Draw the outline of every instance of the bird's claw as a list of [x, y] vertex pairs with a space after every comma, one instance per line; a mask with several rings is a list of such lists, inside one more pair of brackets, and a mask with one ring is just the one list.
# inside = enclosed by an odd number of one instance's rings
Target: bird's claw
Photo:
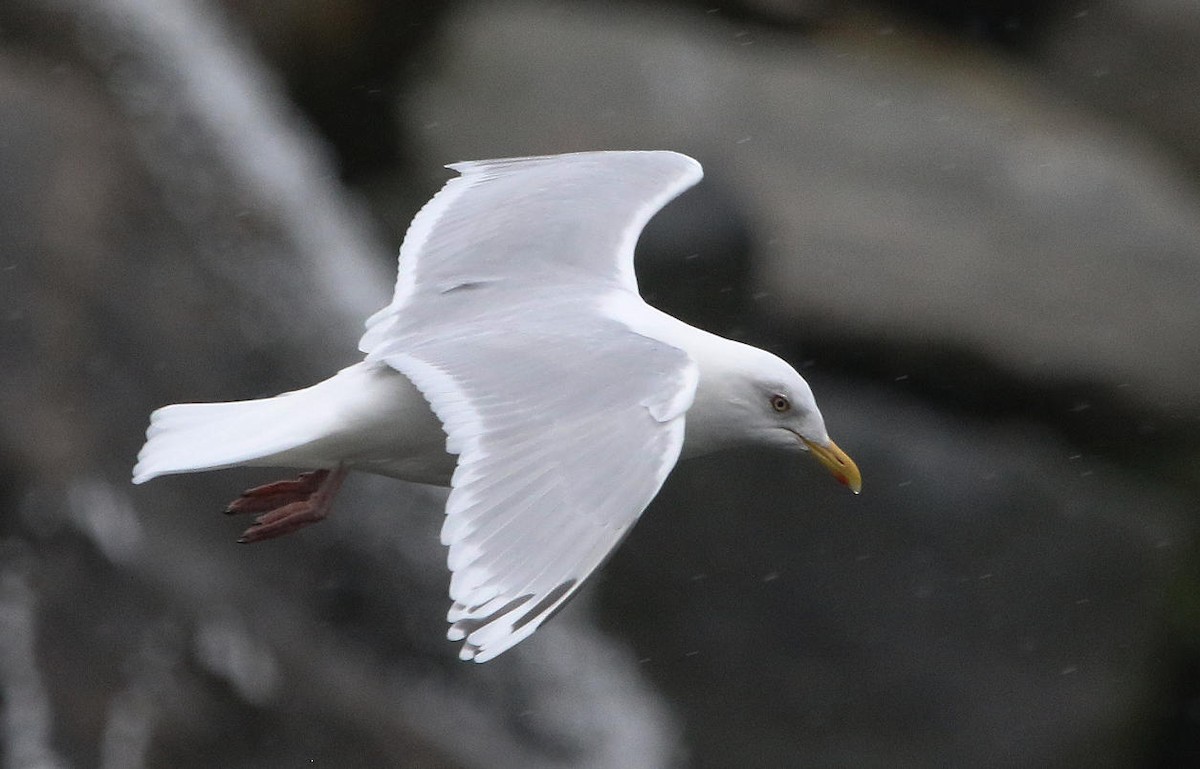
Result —
[[281, 536], [324, 519], [329, 513], [329, 504], [321, 506], [308, 499], [288, 504], [258, 516], [250, 527], [236, 540], [243, 544], [256, 542]]
[[347, 471], [343, 466], [332, 471], [324, 469], [303, 473], [295, 480], [281, 481], [263, 485], [248, 490], [226, 507], [225, 514], [261, 513], [237, 541], [241, 543], [252, 543], [281, 536], [324, 519], [330, 512], [333, 498], [345, 477]]
[[329, 474], [330, 470], [317, 470], [300, 474], [296, 479], [279, 481], [258, 486], [245, 491], [225, 508], [225, 514], [237, 514], [269, 512], [288, 505], [307, 500], [318, 490]]

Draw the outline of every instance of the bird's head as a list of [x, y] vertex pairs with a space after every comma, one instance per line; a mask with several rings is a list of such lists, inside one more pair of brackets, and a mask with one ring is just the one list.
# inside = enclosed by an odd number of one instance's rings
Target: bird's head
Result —
[[788, 450], [809, 452], [841, 483], [857, 494], [861, 489], [861, 474], [854, 461], [830, 439], [810, 386], [793, 367], [773, 354], [750, 347], [753, 351], [752, 359], [743, 363], [741, 376], [735, 378], [734, 386], [727, 396], [741, 413], [740, 421], [747, 440], [756, 444], [773, 446]]

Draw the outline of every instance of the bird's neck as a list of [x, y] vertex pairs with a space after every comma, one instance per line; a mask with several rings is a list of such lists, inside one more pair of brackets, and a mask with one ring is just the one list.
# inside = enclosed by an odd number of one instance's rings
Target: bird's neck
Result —
[[764, 353], [755, 348], [694, 327], [646, 304], [638, 295], [623, 291], [611, 294], [601, 312], [624, 324], [636, 332], [683, 350], [697, 364], [699, 375], [695, 398], [685, 417], [685, 434], [681, 457], [689, 458], [746, 443], [743, 417], [747, 405], [739, 400], [737, 383], [749, 360]]
[[760, 352], [755, 348], [694, 327], [660, 311], [650, 308], [655, 315], [641, 332], [685, 351], [698, 367], [699, 377], [694, 401], [685, 418], [685, 435], [681, 458], [690, 458], [744, 444], [741, 415], [745, 405], [740, 402], [737, 394], [743, 390], [735, 386], [747, 360]]

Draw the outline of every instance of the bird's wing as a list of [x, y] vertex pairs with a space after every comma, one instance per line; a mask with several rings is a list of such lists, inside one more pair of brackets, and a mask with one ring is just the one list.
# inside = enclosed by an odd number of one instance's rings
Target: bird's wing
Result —
[[600, 152], [455, 163], [449, 167], [460, 172], [414, 217], [400, 250], [398, 278], [392, 303], [371, 317], [359, 347], [368, 354], [390, 337], [429, 323], [432, 315], [444, 323], [476, 316], [478, 291], [485, 288], [493, 305], [505, 302], [525, 304], [569, 286], [596, 295], [615, 289], [637, 294], [633, 263], [634, 246], [643, 226], [661, 207], [702, 178], [700, 163], [684, 155], [667, 151]]
[[608, 152], [455, 164], [460, 173], [414, 219], [400, 252], [400, 272], [393, 303], [370, 319], [360, 346], [370, 360], [382, 360], [409, 377], [428, 400], [447, 432], [447, 450], [458, 455], [442, 538], [450, 547], [452, 640], [465, 640], [461, 656], [485, 662], [530, 634], [564, 603], [621, 539], [655, 494], [677, 459], [683, 440], [684, 414], [692, 402], [698, 376], [694, 362], [680, 349], [632, 331], [626, 313], [653, 312], [637, 299], [632, 254], [641, 228], [657, 210], [701, 177], [699, 163], [672, 152]]
[[481, 662], [496, 656], [532, 633], [574, 594], [582, 582], [618, 544], [659, 489], [677, 459], [683, 442], [684, 414], [692, 402], [698, 377], [696, 366], [683, 351], [631, 331], [621, 323], [596, 314], [557, 307], [499, 325], [485, 320], [461, 327], [454, 333], [383, 345], [381, 357], [412, 380], [429, 401], [448, 434], [447, 450], [459, 455], [442, 532], [452, 576], [449, 639], [465, 641], [459, 656]]

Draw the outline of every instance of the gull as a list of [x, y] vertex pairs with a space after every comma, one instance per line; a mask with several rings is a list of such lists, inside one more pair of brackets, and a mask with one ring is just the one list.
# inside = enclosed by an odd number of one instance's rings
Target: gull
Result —
[[450, 488], [441, 535], [451, 573], [448, 639], [462, 642], [459, 658], [484, 663], [528, 637], [570, 599], [627, 534], [678, 460], [740, 445], [761, 445], [810, 454], [856, 494], [862, 485], [858, 467], [830, 438], [808, 383], [787, 362], [766, 351], [695, 328], [643, 302], [634, 274], [634, 248], [642, 229], [657, 211], [703, 177], [699, 162], [671, 151], [606, 151], [464, 162], [447, 166], [458, 173], [416, 215], [403, 240], [393, 301], [368, 319], [359, 346], [366, 358], [311, 387], [264, 399], [168, 405], [154, 412], [132, 476], [135, 484], [163, 475], [244, 466], [310, 468], [298, 477], [250, 489], [229, 505], [226, 512], [258, 514], [239, 542], [260, 542], [324, 519], [348, 471], [354, 470]]

